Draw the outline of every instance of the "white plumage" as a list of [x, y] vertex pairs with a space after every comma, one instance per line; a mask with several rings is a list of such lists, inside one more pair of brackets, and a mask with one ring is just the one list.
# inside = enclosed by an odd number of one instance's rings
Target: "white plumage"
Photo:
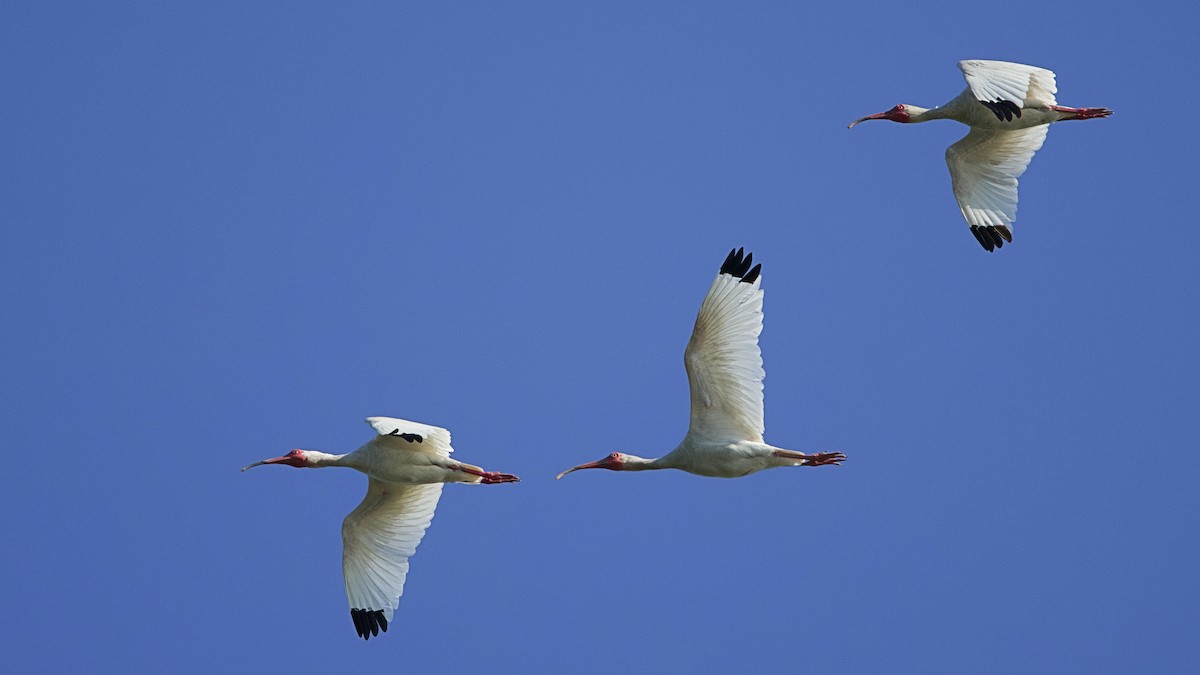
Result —
[[382, 612], [386, 621], [391, 621], [404, 587], [410, 560], [431, 522], [443, 488], [443, 483], [408, 485], [385, 482], [370, 478], [367, 492], [361, 504], [344, 519], [342, 528], [343, 546], [343, 570], [346, 592], [351, 608]]
[[1052, 71], [1042, 68], [1009, 62], [985, 60], [964, 60], [957, 64], [963, 73], [975, 100], [992, 102], [1011, 101], [1017, 108], [1032, 107], [1043, 107], [1057, 104], [1054, 96], [1057, 92], [1056, 77]]
[[368, 474], [368, 490], [363, 500], [343, 521], [343, 571], [347, 595], [356, 632], [365, 639], [386, 630], [403, 591], [409, 567], [409, 562], [432, 520], [444, 483], [500, 483], [518, 481], [517, 476], [494, 472], [450, 459], [452, 450], [450, 433], [446, 429], [390, 417], [371, 417], [366, 420], [379, 434], [354, 452], [342, 455], [297, 449], [283, 456], [264, 460], [244, 467], [242, 471], [264, 464], [279, 464], [311, 468], [342, 465]]
[[1026, 169], [1036, 151], [1043, 145], [1049, 126], [1043, 125], [1015, 131], [1004, 131], [974, 128], [962, 139], [949, 147], [945, 153], [952, 180], [952, 189], [965, 220], [972, 227], [993, 227], [1010, 229], [1016, 218], [1018, 195], [1018, 178]]
[[944, 106], [932, 110], [902, 103], [887, 111], [855, 120], [849, 127], [866, 120], [885, 119], [905, 123], [915, 123], [938, 119], [952, 119], [971, 126], [971, 132], [947, 149], [946, 160], [951, 174], [953, 191], [963, 216], [979, 243], [989, 252], [1012, 240], [1012, 230], [1016, 217], [1018, 194], [1018, 180], [1044, 142], [1049, 124], [1057, 121], [1106, 117], [1112, 114], [1107, 108], [1072, 108], [1057, 105], [1055, 73], [1046, 69], [1004, 61], [966, 60], [958, 63], [969, 86]]
[[748, 284], [728, 272], [717, 275], [701, 307], [684, 356], [691, 394], [690, 430], [697, 435], [710, 438], [739, 438], [761, 442], [765, 431], [763, 416], [763, 381], [765, 374], [758, 340], [763, 324], [763, 293], [760, 277]]
[[690, 385], [691, 409], [689, 429], [683, 441], [671, 452], [655, 460], [616, 452], [600, 460], [571, 468], [559, 474], [558, 478], [576, 470], [594, 468], [631, 471], [673, 468], [700, 475], [716, 477], [739, 477], [764, 469], [783, 466], [815, 466], [840, 463], [845, 457], [837, 452], [809, 454], [773, 447], [763, 440], [763, 365], [758, 339], [763, 323], [763, 294], [760, 275], [761, 265], [752, 266], [752, 256], [739, 249], [730, 252], [702, 303], [684, 359]]

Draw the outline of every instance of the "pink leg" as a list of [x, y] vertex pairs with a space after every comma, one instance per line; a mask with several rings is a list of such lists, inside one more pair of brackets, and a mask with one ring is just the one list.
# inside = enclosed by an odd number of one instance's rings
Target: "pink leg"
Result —
[[456, 469], [472, 475], [480, 476], [482, 478], [481, 483], [486, 484], [490, 484], [514, 482], [519, 482], [520, 479], [515, 475], [497, 472], [485, 471], [480, 470], [464, 465], [458, 465]]
[[496, 472], [484, 472], [481, 483], [486, 484], [490, 484], [516, 482], [520, 481], [519, 477], [511, 474]]
[[837, 452], [824, 452], [811, 454], [782, 450], [773, 451], [774, 456], [791, 459], [799, 460], [803, 460], [802, 466], [810, 466], [837, 465], [846, 459], [843, 453]]
[[1112, 115], [1112, 111], [1106, 108], [1074, 108], [1070, 107], [1053, 105], [1049, 107], [1052, 111], [1069, 114], [1072, 116], [1063, 118], [1063, 120], [1078, 120], [1107, 117]]

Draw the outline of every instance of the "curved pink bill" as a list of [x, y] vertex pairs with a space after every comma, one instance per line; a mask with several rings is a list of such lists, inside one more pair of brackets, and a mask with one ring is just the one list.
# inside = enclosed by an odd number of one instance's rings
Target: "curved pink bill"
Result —
[[850, 123], [847, 128], [851, 128], [857, 124], [861, 122], [869, 120], [884, 119], [889, 119], [888, 112], [879, 113], [860, 118]]
[[265, 459], [246, 466], [241, 469], [242, 472], [260, 465], [279, 463], [286, 461], [289, 458], [286, 456], [282, 456], [280, 457]]
[[564, 476], [571, 472], [583, 469], [600, 468], [605, 468], [604, 460], [597, 461], [583, 464], [573, 467], [562, 472], [556, 476], [556, 480], [560, 479]]

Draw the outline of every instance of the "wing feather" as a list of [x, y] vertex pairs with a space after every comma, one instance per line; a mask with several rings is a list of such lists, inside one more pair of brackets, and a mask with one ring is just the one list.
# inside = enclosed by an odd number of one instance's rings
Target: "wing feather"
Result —
[[366, 422], [372, 426], [381, 438], [379, 440], [387, 445], [407, 450], [428, 452], [447, 458], [452, 452], [450, 431], [443, 428], [391, 417], [367, 417]]
[[430, 524], [442, 491], [443, 483], [408, 485], [391, 483], [370, 479], [366, 497], [343, 521], [343, 571], [348, 600], [353, 614], [359, 611], [370, 613], [382, 612], [384, 630], [391, 619], [403, 591], [410, 560]]
[[699, 311], [693, 333], [685, 351], [685, 363], [691, 392], [691, 417], [689, 434], [724, 440], [751, 440], [761, 442], [764, 431], [763, 412], [763, 380], [765, 376], [758, 340], [763, 324], [763, 294], [758, 266], [748, 271], [749, 256], [743, 261], [738, 251], [732, 253], [710, 288]]
[[1009, 62], [984, 60], [965, 60], [957, 63], [976, 99], [984, 103], [1009, 101], [1018, 109], [1042, 105], [1055, 105], [1056, 83], [1055, 74], [1047, 69]]
[[971, 227], [996, 227], [1010, 230], [1016, 218], [1018, 195], [1018, 178], [1023, 174], [1035, 153], [1044, 143], [1049, 125], [1040, 125], [1021, 130], [1003, 131], [973, 129], [962, 139], [947, 149], [946, 160], [951, 174], [953, 191], [965, 219]]

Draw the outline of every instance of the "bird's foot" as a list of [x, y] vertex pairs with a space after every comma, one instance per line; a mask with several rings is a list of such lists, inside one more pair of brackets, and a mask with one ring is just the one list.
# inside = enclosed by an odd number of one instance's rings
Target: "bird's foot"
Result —
[[486, 484], [506, 483], [513, 482], [519, 482], [519, 477], [510, 474], [486, 471], [481, 474], [481, 483]]
[[837, 452], [823, 452], [807, 455], [803, 466], [837, 465], [846, 459], [843, 453]]
[[1109, 109], [1100, 107], [1094, 108], [1075, 108], [1055, 105], [1049, 107], [1053, 111], [1070, 114], [1070, 117], [1062, 118], [1065, 120], [1079, 120], [1108, 117], [1114, 113]]

